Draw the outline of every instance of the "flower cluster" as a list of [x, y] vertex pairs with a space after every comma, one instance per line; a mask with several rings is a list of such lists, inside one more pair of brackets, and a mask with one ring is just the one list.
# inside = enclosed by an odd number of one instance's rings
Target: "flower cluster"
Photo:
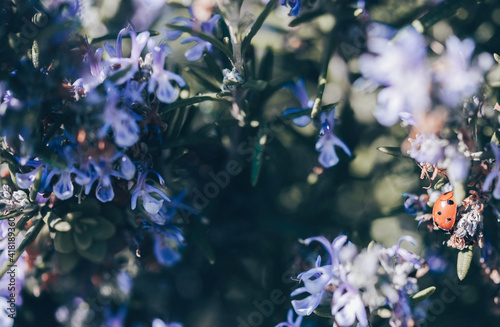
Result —
[[[390, 324], [398, 325], [413, 325], [415, 319], [410, 303], [410, 296], [418, 292], [417, 280], [412, 274], [419, 276], [426, 270], [424, 261], [414, 254], [401, 247], [401, 241], [415, 242], [412, 238], [407, 236], [401, 238], [395, 246], [387, 248], [373, 242], [368, 248], [358, 251], [355, 245], [347, 241], [347, 236], [341, 235], [331, 243], [323, 236], [308, 238], [302, 242], [307, 245], [318, 241], [326, 250], [328, 254], [325, 262], [318, 256], [315, 267], [298, 275], [298, 279], [305, 285], [290, 293], [292, 297], [301, 295], [302, 299], [292, 301], [293, 308], [299, 316], [308, 316], [316, 310], [325, 306], [335, 318], [336, 324], [340, 326], [351, 326], [357, 321], [359, 326], [369, 326], [369, 321], [366, 309], [372, 312], [377, 308], [386, 307], [391, 310]], [[288, 322], [277, 326], [300, 326], [301, 321], [300, 317], [295, 322], [291, 321], [293, 317], [289, 312]]]

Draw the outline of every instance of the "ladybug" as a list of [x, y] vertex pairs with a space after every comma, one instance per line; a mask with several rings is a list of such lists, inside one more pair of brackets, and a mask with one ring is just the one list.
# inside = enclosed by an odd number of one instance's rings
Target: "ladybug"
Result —
[[443, 194], [438, 198], [433, 207], [433, 211], [432, 215], [433, 217], [434, 225], [442, 230], [449, 231], [453, 228], [456, 218], [457, 209], [457, 205], [454, 200], [453, 192], [448, 192]]

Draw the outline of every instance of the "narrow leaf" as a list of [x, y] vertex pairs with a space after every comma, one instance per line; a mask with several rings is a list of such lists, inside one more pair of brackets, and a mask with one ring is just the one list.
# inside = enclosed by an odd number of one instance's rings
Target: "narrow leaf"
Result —
[[218, 94], [212, 93], [214, 94], [208, 94], [197, 96], [192, 97], [187, 99], [182, 99], [174, 102], [170, 104], [164, 105], [160, 110], [160, 116], [161, 116], [170, 111], [181, 107], [185, 107], [191, 105], [206, 101], [226, 101], [228, 100], [221, 98]]
[[334, 317], [331, 312], [331, 310], [332, 310], [330, 306], [318, 306], [313, 312], [317, 315], [321, 317], [328, 318], [332, 318]]
[[190, 34], [210, 43], [217, 48], [226, 55], [231, 62], [234, 62], [233, 55], [231, 49], [212, 35], [199, 31], [194, 30], [188, 27], [176, 24], [166, 23], [165, 26], [171, 29], [189, 33]]
[[194, 66], [190, 66], [192, 67], [187, 67], [186, 66], [185, 71], [195, 77], [198, 82], [199, 83], [208, 91], [216, 92], [221, 90], [221, 82], [216, 80], [210, 75]]
[[312, 20], [324, 14], [325, 13], [324, 10], [315, 10], [317, 11], [312, 11], [298, 17], [292, 20], [289, 24], [290, 27], [294, 27], [298, 26], [298, 25]]
[[220, 82], [223, 80], [223, 76], [222, 72], [220, 68], [215, 61], [210, 53], [205, 52], [203, 55], [203, 58], [209, 70], [215, 79]]
[[399, 157], [404, 157], [407, 155], [404, 155], [401, 151], [400, 147], [395, 147], [383, 146], [379, 146], [381, 147], [377, 147], [377, 150], [383, 153], [394, 156]]
[[253, 161], [252, 165], [251, 182], [252, 186], [256, 187], [260, 173], [263, 161], [263, 154], [267, 140], [267, 134], [265, 133], [266, 127], [265, 121], [264, 123], [262, 123], [257, 136], [257, 141], [255, 145]]
[[442, 2], [435, 6], [428, 12], [419, 19], [415, 20], [412, 24], [418, 32], [422, 33], [423, 32], [436, 23], [446, 18], [453, 16], [457, 11], [467, 0], [448, 0]]
[[457, 273], [459, 280], [463, 280], [466, 276], [469, 270], [472, 261], [473, 253], [473, 248], [474, 247], [470, 246], [466, 248], [465, 249], [458, 252], [457, 261]]
[[322, 55], [321, 63], [321, 67], [320, 74], [318, 80], [318, 89], [317, 94], [311, 113], [311, 118], [314, 118], [319, 112], [323, 95], [327, 82], [327, 78], [329, 63], [334, 49], [335, 41], [334, 43], [335, 32], [335, 26], [328, 35], [325, 41], [324, 51]]
[[428, 298], [435, 292], [436, 288], [435, 286], [431, 286], [414, 294], [411, 296], [412, 304], [415, 305], [422, 302]]
[[254, 36], [255, 36], [262, 26], [265, 20], [271, 12], [276, 6], [276, 4], [278, 0], [270, 0], [266, 5], [264, 9], [257, 19], [256, 19], [249, 32], [245, 37], [242, 42], [242, 45], [241, 52], [244, 53], [250, 44]]

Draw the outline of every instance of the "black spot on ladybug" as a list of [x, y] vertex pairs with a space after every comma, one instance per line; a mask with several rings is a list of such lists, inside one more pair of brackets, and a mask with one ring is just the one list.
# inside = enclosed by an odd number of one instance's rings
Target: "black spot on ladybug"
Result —
[[442, 215], [441, 211], [438, 211], [437, 213], [438, 215]]
[[446, 221], [451, 221], [451, 218], [447, 218]]
[[450, 199], [448, 201], [447, 199], [447, 204], [452, 205], [454, 204], [454, 201]]

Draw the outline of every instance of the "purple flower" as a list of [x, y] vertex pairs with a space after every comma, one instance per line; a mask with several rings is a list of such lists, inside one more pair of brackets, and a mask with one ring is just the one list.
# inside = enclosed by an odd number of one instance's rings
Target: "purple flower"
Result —
[[427, 201], [429, 197], [427, 194], [424, 194], [419, 196], [415, 194], [405, 193], [401, 194], [407, 198], [404, 203], [404, 207], [407, 214], [415, 215], [419, 212], [423, 212], [426, 210], [427, 206]]
[[314, 241], [320, 242], [325, 248], [329, 255], [329, 264], [321, 267], [321, 257], [318, 256], [315, 267], [298, 275], [298, 278], [304, 283], [304, 287], [299, 287], [291, 293], [291, 296], [295, 296], [304, 293], [309, 293], [310, 295], [303, 299], [299, 300], [292, 300], [292, 305], [295, 311], [299, 315], [310, 315], [317, 307], [320, 303], [325, 293], [325, 287], [330, 284], [338, 283], [339, 278], [342, 273], [339, 269], [339, 253], [348, 238], [344, 234], [338, 237], [331, 243], [324, 237], [321, 236], [308, 238], [302, 242], [307, 245]]
[[10, 309], [10, 302], [8, 302], [8, 297], [0, 297], [0, 325], [5, 327], [9, 327], [13, 326], [15, 320], [10, 317], [9, 315], [13, 314], [7, 309]]
[[323, 167], [328, 168], [336, 165], [339, 161], [338, 157], [335, 150], [335, 146], [341, 147], [348, 156], [351, 156], [351, 152], [345, 143], [338, 138], [333, 132], [333, 128], [335, 124], [335, 108], [327, 115], [323, 111], [320, 118], [323, 123], [321, 127], [319, 135], [320, 135], [319, 139], [316, 144], [316, 150], [320, 152], [319, 161]]
[[293, 311], [291, 308], [288, 312], [287, 317], [287, 322], [284, 322], [280, 323], [274, 327], [300, 327], [302, 322], [303, 316], [298, 315], [298, 316], [296, 319], [294, 323], [293, 318]]
[[111, 127], [113, 131], [115, 143], [121, 147], [129, 147], [135, 144], [139, 139], [140, 130], [136, 121], [140, 119], [140, 116], [132, 112], [129, 112], [125, 110], [120, 110], [117, 108], [118, 96], [113, 90], [108, 96], [108, 100], [103, 115], [104, 124], [98, 132], [99, 137], [103, 138]]
[[154, 237], [154, 243], [153, 248], [155, 256], [158, 262], [162, 265], [168, 267], [172, 266], [178, 262], [181, 258], [181, 251], [185, 246], [185, 241], [181, 231], [177, 228], [173, 226], [163, 227], [158, 226], [155, 230]]
[[[175, 89], [171, 84], [171, 80], [175, 81], [180, 87], [187, 85], [183, 78], [176, 74], [164, 69], [165, 61], [167, 55], [168, 49], [166, 45], [154, 46], [154, 41], [150, 41], [148, 44], [149, 51], [153, 54], [152, 73], [149, 81], [148, 92], [152, 93], [156, 90], [156, 95], [159, 101], [166, 103], [171, 103], [176, 100], [179, 94], [179, 90]], [[158, 87], [156, 88], [157, 83]]]
[[[303, 79], [299, 78], [296, 83], [289, 83], [287, 86], [298, 99], [301, 104], [301, 108], [289, 108], [285, 110], [281, 115], [285, 117], [289, 115], [304, 111], [306, 109], [312, 109], [314, 104], [314, 100], [310, 99], [306, 89], [305, 84]], [[303, 127], [307, 125], [311, 122], [311, 118], [309, 114], [304, 114], [292, 119], [292, 122], [299, 127]]]
[[[164, 200], [167, 201], [171, 201], [164, 192], [156, 187], [146, 184], [146, 179], [148, 174], [151, 173], [156, 174], [162, 187], [165, 187], [165, 183], [163, 179], [158, 172], [151, 169], [148, 169], [143, 171], [138, 174], [137, 182], [137, 186], [132, 194], [131, 201], [131, 207], [133, 211], [136, 207], [138, 197], [141, 196], [143, 202], [143, 206], [146, 211], [151, 215], [155, 215], [159, 212], [163, 205]], [[149, 193], [154, 193], [158, 195], [161, 199], [157, 199]]]
[[434, 134], [427, 134], [423, 133], [421, 134], [417, 134], [415, 139], [409, 139], [412, 147], [408, 150], [408, 154], [419, 163], [428, 163], [432, 165], [437, 165], [439, 161], [445, 158], [445, 147], [449, 141], [440, 139]]
[[441, 60], [437, 62], [435, 66], [436, 70], [436, 78], [441, 87], [440, 98], [444, 103], [452, 107], [459, 105], [464, 100], [473, 96], [476, 92], [482, 79], [483, 70], [477, 66], [471, 66], [470, 63], [475, 47], [474, 41], [470, 38], [462, 41], [453, 35], [448, 38], [446, 42], [446, 53]]
[[159, 211], [155, 214], [151, 214], [149, 215], [152, 221], [156, 224], [160, 225], [164, 225], [172, 220], [178, 209], [182, 209], [184, 211], [189, 215], [200, 216], [200, 213], [191, 207], [183, 203], [182, 202], [186, 194], [186, 190], [180, 193], [180, 194], [168, 201], [163, 201], [162, 200], [163, 204]]
[[359, 322], [358, 326], [368, 327], [368, 321], [364, 304], [357, 288], [353, 286], [345, 280], [335, 291], [333, 294], [332, 307], [332, 315], [334, 315], [336, 323], [342, 327], [352, 326], [356, 320]]
[[[91, 173], [90, 181], [85, 184], [85, 194], [89, 193], [95, 181], [98, 180], [98, 184], [96, 190], [96, 196], [99, 201], [104, 202], [110, 202], [114, 197], [114, 193], [111, 181], [111, 177], [113, 176], [129, 180], [133, 178], [135, 174], [135, 167], [129, 157], [117, 151], [111, 155], [99, 155], [95, 157], [91, 156], [88, 161], [94, 169], [95, 173]], [[114, 170], [113, 165], [118, 159], [120, 163], [120, 170]]]
[[104, 315], [105, 325], [109, 327], [120, 327], [124, 326], [124, 324], [128, 309], [126, 306], [122, 305], [118, 309], [114, 314], [111, 310], [110, 307], [105, 307], [104, 311]]
[[300, 11], [302, 10], [301, 5], [301, 0], [281, 0], [281, 5], [290, 7], [290, 10], [289, 15], [292, 16], [299, 16]]
[[372, 24], [369, 29], [367, 46], [372, 54], [363, 54], [360, 58], [360, 68], [365, 78], [378, 84], [387, 87], [378, 92], [378, 104], [374, 112], [377, 119], [383, 125], [390, 126], [396, 123], [401, 116], [409, 113], [414, 116], [427, 111], [431, 105], [431, 99], [430, 94], [432, 79], [427, 63], [427, 47], [423, 36], [412, 27], [404, 28], [396, 34], [395, 30], [381, 24]]
[[[191, 8], [189, 8], [191, 19], [187, 19], [182, 17], [175, 18], [169, 22], [172, 23], [180, 23], [184, 26], [188, 27], [194, 30], [198, 30], [204, 32], [208, 34], [212, 34], [217, 22], [221, 17], [220, 15], [216, 14], [211, 17], [207, 22], [201, 22], [194, 19]], [[195, 36], [191, 36], [181, 40], [181, 44], [192, 42], [196, 42], [196, 44], [185, 52], [185, 56], [188, 61], [196, 61], [200, 60], [205, 50], [208, 52], [212, 52], [212, 45], [211, 43], [200, 38]], [[168, 39], [171, 40], [177, 39], [183, 33], [180, 31], [173, 31], [168, 34]]]
[[152, 321], [152, 327], [183, 327], [182, 323], [174, 322], [168, 324], [166, 323], [162, 320], [158, 318], [157, 318]]
[[482, 190], [485, 192], [489, 190], [494, 180], [497, 179], [497, 182], [492, 194], [494, 198], [499, 199], [500, 199], [500, 184], [498, 181], [500, 170], [500, 150], [496, 144], [494, 143], [490, 143], [490, 146], [495, 156], [495, 164], [492, 170], [485, 179]]
[[[87, 47], [87, 51], [84, 57], [84, 62], [88, 63], [90, 70], [90, 76], [87, 71], [84, 76], [76, 80], [72, 85], [76, 88], [83, 88], [86, 94], [104, 81], [109, 73], [109, 68], [104, 69], [102, 65], [101, 60], [103, 52], [103, 48], [98, 48], [94, 53], [87, 39], [86, 41]], [[78, 101], [79, 97], [79, 93], [76, 89], [75, 95]]]
[[[113, 68], [115, 72], [114, 76], [118, 77], [115, 83], [116, 85], [120, 85], [124, 83], [128, 80], [134, 77], [134, 76], [139, 69], [139, 61], [141, 57], [141, 53], [148, 41], [150, 34], [148, 31], [142, 32], [138, 36], [131, 25], [130, 25], [120, 31], [118, 35], [115, 48], [106, 43], [105, 46], [108, 53], [111, 57], [107, 63]], [[127, 32], [130, 36], [131, 42], [131, 52], [129, 58], [124, 58], [122, 54], [122, 38]]]

